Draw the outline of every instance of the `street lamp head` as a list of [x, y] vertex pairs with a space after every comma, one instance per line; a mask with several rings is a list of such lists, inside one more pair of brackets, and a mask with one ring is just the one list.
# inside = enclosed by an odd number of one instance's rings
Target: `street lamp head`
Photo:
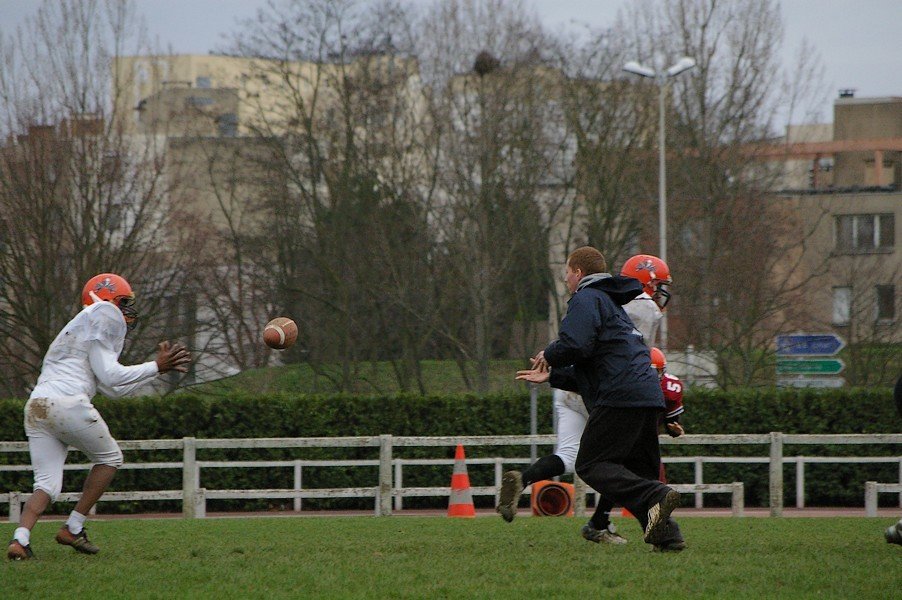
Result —
[[689, 57], [682, 57], [677, 63], [667, 69], [666, 73], [668, 77], [672, 77], [692, 68], [696, 65], [696, 61]]
[[623, 66], [623, 70], [632, 73], [642, 76], [652, 78], [656, 77], [656, 72], [652, 69], [641, 64], [635, 61], [629, 61]]

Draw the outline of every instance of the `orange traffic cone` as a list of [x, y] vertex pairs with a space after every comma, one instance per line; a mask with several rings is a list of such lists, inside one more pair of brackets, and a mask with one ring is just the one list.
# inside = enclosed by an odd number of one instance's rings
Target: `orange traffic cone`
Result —
[[568, 483], [544, 480], [532, 483], [531, 500], [532, 515], [537, 516], [573, 516], [574, 486]]
[[462, 445], [458, 443], [455, 453], [455, 460], [451, 483], [451, 490], [449, 500], [448, 517], [461, 517], [470, 518], [475, 517], [475, 509], [472, 498], [469, 479], [466, 466], [464, 450]]

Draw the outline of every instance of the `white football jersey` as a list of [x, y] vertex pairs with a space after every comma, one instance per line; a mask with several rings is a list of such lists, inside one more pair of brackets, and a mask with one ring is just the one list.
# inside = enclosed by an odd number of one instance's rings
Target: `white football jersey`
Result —
[[623, 307], [625, 311], [643, 337], [644, 343], [651, 348], [654, 344], [660, 322], [663, 317], [663, 313], [651, 297], [645, 292], [643, 292]]
[[158, 374], [158, 369], [155, 361], [127, 367], [119, 364], [118, 359], [122, 350], [127, 330], [125, 319], [120, 310], [110, 302], [100, 301], [86, 307], [63, 328], [50, 346], [44, 358], [38, 382], [31, 394], [31, 398], [80, 396], [90, 399], [95, 395], [99, 386], [104, 394], [114, 397], [122, 396], [139, 387]]

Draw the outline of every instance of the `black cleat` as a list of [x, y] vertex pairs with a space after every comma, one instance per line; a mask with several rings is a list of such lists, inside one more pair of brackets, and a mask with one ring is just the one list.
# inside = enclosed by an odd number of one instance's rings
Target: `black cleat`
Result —
[[670, 529], [668, 521], [671, 513], [680, 503], [680, 493], [670, 488], [664, 498], [649, 509], [647, 514], [648, 518], [648, 522], [645, 529], [644, 542], [657, 545], [667, 538], [670, 533]]
[[607, 527], [603, 529], [595, 529], [590, 522], [582, 527], [581, 532], [582, 537], [587, 540], [592, 542], [602, 544], [621, 545], [629, 543], [626, 539], [617, 533], [613, 523], [609, 523]]
[[667, 543], [655, 545], [653, 547], [653, 552], [680, 552], [687, 548], [685, 541], [680, 540], [680, 541], [667, 542]]

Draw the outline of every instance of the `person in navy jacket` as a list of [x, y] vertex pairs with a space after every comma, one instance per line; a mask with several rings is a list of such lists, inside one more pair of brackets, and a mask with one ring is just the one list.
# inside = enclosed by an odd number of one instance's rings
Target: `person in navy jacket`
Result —
[[660, 464], [660, 449], [658, 443], [658, 420], [665, 406], [658, 375], [651, 365], [649, 350], [622, 306], [643, 292], [642, 284], [635, 278], [609, 275], [603, 253], [586, 245], [573, 251], [567, 260], [566, 281], [572, 295], [557, 338], [532, 359], [532, 369], [517, 372], [517, 378], [535, 383], [549, 382], [552, 387], [577, 392], [582, 396], [589, 414], [576, 461], [576, 473], [589, 485], [607, 499], [626, 508], [637, 517], [644, 530], [644, 541], [657, 547], [666, 547], [678, 541], [685, 546], [670, 514], [680, 503], [680, 494], [657, 480]]

